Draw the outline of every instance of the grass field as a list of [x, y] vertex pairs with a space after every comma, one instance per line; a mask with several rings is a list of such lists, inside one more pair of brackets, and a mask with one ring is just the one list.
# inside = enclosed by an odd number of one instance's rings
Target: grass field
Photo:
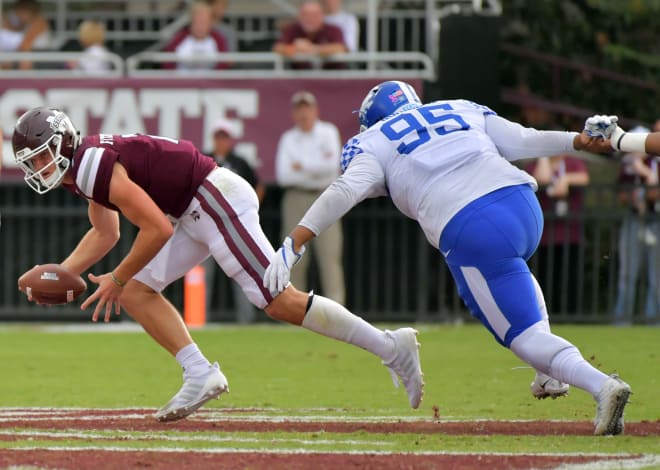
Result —
[[[230, 383], [230, 393], [211, 403], [199, 417], [198, 423], [228, 423], [240, 416], [241, 422], [295, 422], [386, 423], [479, 422], [483, 420], [532, 420], [576, 422], [587, 430], [573, 435], [543, 433], [539, 435], [437, 432], [362, 431], [358, 428], [319, 435], [306, 429], [233, 429], [227, 433], [202, 427], [186, 439], [187, 428], [133, 430], [135, 436], [117, 441], [117, 430], [93, 428], [74, 433], [64, 425], [39, 436], [39, 429], [10, 425], [11, 440], [0, 440], [0, 449], [43, 448], [62, 446], [114, 446], [158, 448], [176, 443], [177, 448], [209, 450], [262, 448], [267, 441], [273, 448], [291, 451], [331, 451], [431, 453], [488, 453], [498, 455], [547, 454], [642, 455], [648, 459], [629, 465], [599, 468], [650, 468], [660, 463], [660, 439], [658, 435], [628, 435], [609, 438], [589, 436], [585, 423], [593, 419], [596, 404], [585, 392], [573, 389], [567, 398], [539, 401], [532, 399], [528, 388], [534, 374], [478, 325], [459, 326], [418, 326], [426, 385], [424, 400], [419, 410], [410, 410], [404, 390], [393, 388], [387, 369], [368, 353], [297, 328], [285, 326], [217, 327], [192, 332], [195, 340], [211, 360], [218, 360]], [[150, 420], [147, 413], [165, 403], [182, 384], [178, 364], [141, 331], [120, 331], [113, 325], [94, 325], [81, 331], [41, 326], [0, 326], [0, 373], [3, 379], [0, 389], [0, 413], [10, 416], [19, 408], [60, 408], [67, 414], [70, 408], [100, 409], [139, 409], [131, 419]], [[590, 361], [606, 372], [617, 372], [632, 386], [634, 394], [626, 412], [626, 422], [660, 421], [660, 328], [616, 328], [604, 326], [556, 326], [555, 331], [576, 344]]]

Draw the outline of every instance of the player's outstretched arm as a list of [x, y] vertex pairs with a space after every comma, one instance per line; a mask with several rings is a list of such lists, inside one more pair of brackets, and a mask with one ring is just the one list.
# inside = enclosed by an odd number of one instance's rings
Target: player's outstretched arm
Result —
[[120, 312], [120, 305], [119, 301], [124, 285], [154, 257], [172, 235], [173, 229], [169, 220], [147, 193], [130, 179], [124, 167], [117, 162], [114, 167], [109, 190], [109, 199], [122, 213], [129, 221], [139, 228], [138, 233], [129, 252], [113, 271], [97, 276], [92, 274], [88, 276], [90, 280], [98, 285], [96, 291], [86, 299], [81, 306], [83, 310], [97, 302], [92, 318], [96, 322], [100, 314], [104, 309], [105, 313], [104, 321], [108, 322], [113, 309], [118, 316]]
[[646, 141], [645, 145], [646, 153], [657, 155], [660, 155], [660, 132], [653, 132], [648, 135]]

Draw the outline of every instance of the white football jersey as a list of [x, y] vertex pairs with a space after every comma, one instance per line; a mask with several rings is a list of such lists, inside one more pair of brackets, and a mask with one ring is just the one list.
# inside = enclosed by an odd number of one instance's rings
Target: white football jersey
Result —
[[352, 138], [344, 146], [341, 165], [344, 173], [308, 211], [301, 223], [317, 234], [335, 219], [342, 216], [348, 209], [367, 197], [389, 195], [396, 206], [403, 214], [418, 221], [430, 243], [437, 248], [442, 230], [455, 214], [469, 203], [495, 190], [511, 185], [528, 184], [536, 189], [536, 180], [507, 161], [528, 157], [547, 156], [572, 150], [575, 133], [536, 130], [524, 127], [499, 117], [488, 108], [466, 100], [447, 100], [434, 102], [391, 116]]

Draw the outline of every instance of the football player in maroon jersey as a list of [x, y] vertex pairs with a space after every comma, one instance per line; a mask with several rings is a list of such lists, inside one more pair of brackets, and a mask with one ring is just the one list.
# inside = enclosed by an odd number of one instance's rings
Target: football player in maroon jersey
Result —
[[[257, 194], [246, 181], [203, 155], [188, 141], [148, 135], [93, 135], [81, 138], [68, 116], [58, 109], [39, 107], [27, 111], [17, 121], [11, 141], [16, 161], [25, 173], [25, 182], [41, 195], [60, 185], [89, 201], [88, 213], [91, 227], [71, 253], [61, 264], [78, 274], [86, 271], [107, 254], [119, 239], [119, 211], [139, 229], [130, 251], [111, 272], [87, 277], [98, 286], [80, 307], [84, 309], [96, 303], [92, 319], [96, 322], [101, 314], [108, 322], [113, 311], [119, 315], [121, 305], [163, 347], [177, 358], [184, 371], [183, 387], [154, 417], [166, 422], [183, 418], [228, 389], [228, 383], [217, 363], [211, 364], [193, 341], [178, 311], [160, 294], [163, 289], [209, 256], [213, 257], [226, 274], [238, 282], [251, 302], [272, 317], [363, 348], [378, 356], [389, 369], [396, 385], [403, 381], [412, 407], [417, 408], [421, 402], [423, 383], [415, 330], [406, 327], [391, 332], [377, 329], [329, 298], [296, 290], [291, 284], [279, 294], [263, 288], [263, 275], [275, 252], [260, 227]], [[289, 252], [293, 264], [301, 253]]]

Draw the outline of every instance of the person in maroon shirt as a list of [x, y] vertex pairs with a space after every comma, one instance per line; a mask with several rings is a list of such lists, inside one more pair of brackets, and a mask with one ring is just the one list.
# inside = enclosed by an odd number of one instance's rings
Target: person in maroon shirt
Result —
[[577, 313], [577, 300], [581, 267], [579, 255], [584, 239], [583, 226], [580, 218], [584, 205], [584, 194], [582, 190], [589, 182], [589, 171], [583, 160], [569, 155], [561, 154], [546, 158], [541, 158], [532, 162], [527, 169], [542, 188], [537, 194], [546, 219], [538, 253], [538, 279], [543, 291], [549, 293], [547, 303], [549, 311], [573, 314]]
[[[61, 264], [77, 274], [85, 272], [107, 254], [119, 239], [119, 211], [139, 229], [130, 251], [110, 273], [87, 276], [98, 287], [80, 306], [83, 310], [97, 303], [91, 320], [96, 321], [102, 313], [108, 322], [113, 311], [118, 315], [122, 307], [163, 347], [175, 357], [184, 370], [184, 384], [177, 394], [154, 415], [163, 422], [185, 418], [211, 399], [228, 390], [228, 383], [217, 363], [211, 364], [193, 341], [175, 307], [164, 298], [160, 291], [211, 255], [225, 273], [239, 283], [252, 303], [272, 317], [363, 348], [380, 357], [396, 379], [403, 382], [413, 409], [420, 405], [423, 384], [415, 329], [402, 328], [392, 332], [379, 330], [330, 299], [299, 291], [290, 285], [281, 293], [271, 292], [264, 287], [263, 276], [275, 252], [260, 227], [257, 195], [248, 182], [228, 169], [217, 167], [213, 160], [201, 154], [190, 142], [158, 136], [102, 134], [81, 138], [67, 115], [59, 109], [41, 107], [28, 110], [17, 121], [12, 139], [15, 161], [25, 173], [25, 182], [41, 195], [61, 185], [89, 201], [88, 217], [92, 226], [72, 252]], [[295, 263], [302, 253], [290, 252], [289, 263]]]
[[[228, 47], [226, 39], [219, 30], [214, 28], [214, 19], [211, 7], [206, 2], [198, 1], [193, 3], [190, 9], [190, 24], [176, 33], [164, 47], [164, 52], [175, 52], [179, 57], [193, 59], [197, 57], [211, 56], [217, 53], [228, 52]], [[225, 62], [214, 62], [203, 60], [189, 60], [176, 63], [163, 63], [163, 69], [176, 69], [186, 72], [190, 72], [228, 68], [229, 64]]]
[[[342, 29], [324, 22], [324, 14], [321, 4], [315, 0], [307, 0], [300, 5], [299, 9], [298, 20], [285, 28], [280, 37], [273, 47], [273, 51], [280, 54], [289, 59], [299, 55], [315, 56], [322, 62], [324, 58], [335, 54], [344, 53], [348, 50], [345, 44]], [[315, 63], [307, 61], [292, 61], [291, 66], [296, 69], [305, 69], [314, 68]], [[344, 68], [345, 64], [338, 62], [326, 62], [321, 66], [326, 69]]]

